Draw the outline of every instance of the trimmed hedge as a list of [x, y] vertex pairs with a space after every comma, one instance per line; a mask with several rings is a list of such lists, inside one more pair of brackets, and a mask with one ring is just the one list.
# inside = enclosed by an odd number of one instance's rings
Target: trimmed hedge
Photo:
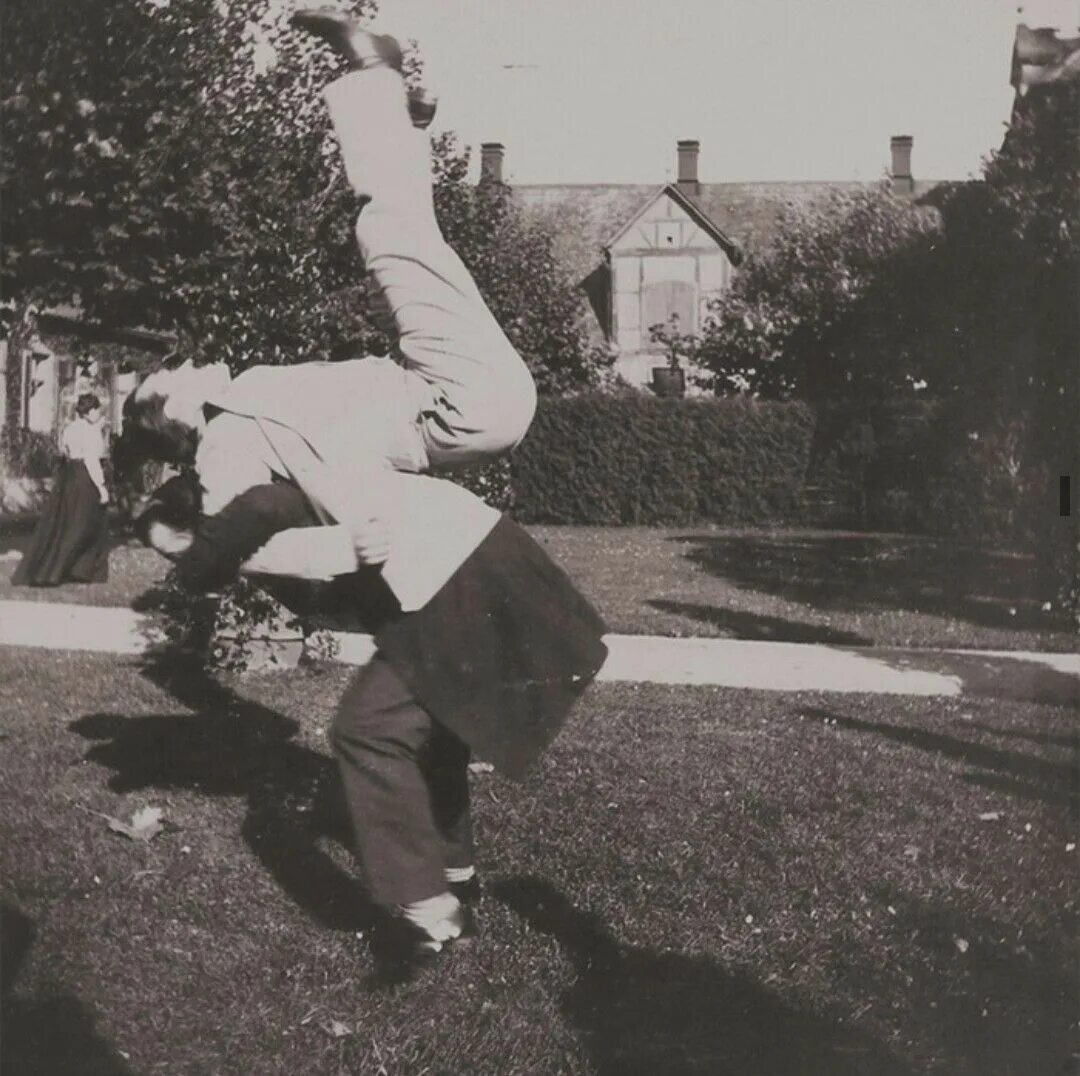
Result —
[[732, 525], [798, 521], [803, 515], [803, 493], [815, 416], [807, 405], [739, 399], [662, 399], [639, 395], [595, 395], [542, 399], [530, 433], [511, 458], [515, 516], [526, 523], [654, 524], [708, 521]]

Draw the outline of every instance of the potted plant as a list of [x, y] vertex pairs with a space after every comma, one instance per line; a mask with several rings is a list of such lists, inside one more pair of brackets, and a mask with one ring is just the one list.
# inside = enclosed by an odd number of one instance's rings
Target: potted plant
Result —
[[692, 353], [696, 343], [696, 337], [692, 334], [684, 334], [679, 331], [679, 314], [672, 313], [667, 323], [660, 323], [650, 326], [649, 331], [652, 343], [661, 345], [665, 349], [667, 361], [665, 365], [654, 367], [652, 371], [652, 389], [658, 396], [669, 397], [681, 397], [685, 395], [686, 387], [686, 374], [682, 364], [682, 355]]

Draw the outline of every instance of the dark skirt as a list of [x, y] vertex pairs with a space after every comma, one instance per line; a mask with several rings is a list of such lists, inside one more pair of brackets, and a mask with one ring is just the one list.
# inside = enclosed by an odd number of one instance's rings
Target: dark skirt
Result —
[[606, 656], [603, 620], [563, 572], [525, 531], [505, 516], [435, 597], [423, 609], [394, 617], [375, 634], [379, 649], [427, 712], [509, 777], [520, 778], [556, 736], [576, 701], [598, 672]]
[[101, 502], [98, 490], [82, 460], [67, 460], [60, 466], [52, 492], [29, 544], [12, 577], [12, 584], [30, 586], [53, 586], [68, 582], [104, 582], [108, 576], [108, 532], [105, 506]]

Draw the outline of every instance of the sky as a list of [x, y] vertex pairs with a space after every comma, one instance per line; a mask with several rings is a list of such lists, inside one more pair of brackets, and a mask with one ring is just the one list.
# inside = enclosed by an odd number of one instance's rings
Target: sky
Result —
[[875, 179], [888, 169], [890, 135], [914, 136], [913, 173], [923, 179], [959, 179], [978, 173], [983, 156], [1000, 145], [1014, 93], [1008, 81], [1015, 24], [1054, 25], [1071, 37], [1080, 25], [1080, 0], [514, 0], [380, 0], [379, 27], [418, 42], [429, 87], [441, 99], [435, 129], [454, 129], [476, 152], [481, 141], [501, 141], [506, 147], [506, 178], [515, 183], [659, 183], [675, 177], [677, 139], [700, 139], [700, 177], [704, 182]]

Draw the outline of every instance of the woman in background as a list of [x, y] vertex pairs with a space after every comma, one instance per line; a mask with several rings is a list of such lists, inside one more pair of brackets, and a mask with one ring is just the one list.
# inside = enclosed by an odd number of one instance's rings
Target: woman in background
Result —
[[14, 585], [53, 586], [66, 582], [104, 582], [108, 574], [108, 533], [105, 507], [109, 497], [102, 466], [106, 452], [100, 400], [94, 394], [84, 393], [76, 400], [76, 417], [63, 432], [60, 446], [63, 457], [52, 492], [28, 547], [12, 578]]

